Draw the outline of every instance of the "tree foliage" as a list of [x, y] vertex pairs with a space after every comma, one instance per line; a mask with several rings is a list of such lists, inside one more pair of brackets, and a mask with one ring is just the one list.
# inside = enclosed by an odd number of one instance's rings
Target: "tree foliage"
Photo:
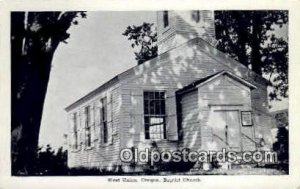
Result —
[[288, 11], [275, 11], [271, 10], [269, 11], [215, 11], [216, 38], [217, 38], [219, 42], [217, 48], [224, 52], [246, 66], [250, 68], [257, 73], [268, 78], [272, 86], [272, 90], [269, 95], [271, 100], [280, 100], [281, 97], [285, 98], [288, 97], [288, 43], [281, 37], [277, 35], [274, 31], [276, 27], [282, 28], [281, 27], [288, 23]]
[[126, 36], [130, 42], [131, 41], [132, 41], [131, 46], [133, 48], [137, 51], [133, 52], [135, 53], [135, 59], [137, 60], [138, 64], [141, 64], [148, 60], [153, 58], [157, 56], [157, 44], [156, 46], [157, 38], [157, 34], [153, 29], [153, 25], [155, 24], [146, 23], [141, 24], [143, 25], [137, 26], [128, 26], [122, 35]]
[[[259, 74], [270, 80], [271, 89], [269, 96], [271, 100], [280, 100], [288, 97], [288, 44], [286, 40], [275, 34], [275, 28], [285, 26], [288, 22], [288, 11], [275, 11], [272, 10], [268, 11], [215, 11], [215, 15], [216, 37], [218, 42], [217, 48], [228, 55]], [[139, 26], [128, 26], [123, 35], [127, 36], [132, 43], [133, 48], [137, 47], [135, 54], [138, 65], [153, 57], [157, 56], [157, 49], [156, 45], [157, 37], [156, 33], [153, 29], [153, 24], [145, 23]]]
[[289, 154], [289, 138], [288, 129], [285, 127], [279, 127], [278, 129], [276, 138], [277, 140], [273, 145], [273, 150], [278, 153], [277, 154], [278, 162], [280, 166], [279, 168], [284, 170], [288, 172]]
[[37, 175], [64, 175], [68, 174], [67, 157], [67, 150], [64, 150], [63, 147], [57, 148], [59, 149], [55, 152], [49, 144], [48, 144], [44, 150], [43, 147], [39, 147], [36, 154], [36, 162], [34, 166], [34, 174]]
[[71, 36], [67, 31], [71, 25], [78, 24], [77, 18], [82, 18], [86, 17], [85, 12], [12, 12], [11, 16], [11, 102], [12, 107], [11, 116], [12, 120], [11, 124], [12, 140], [12, 175], [25, 174], [31, 174], [35, 163], [35, 152], [37, 148], [41, 120], [44, 102], [52, 64], [52, 60], [54, 53], [60, 42], [65, 42]]

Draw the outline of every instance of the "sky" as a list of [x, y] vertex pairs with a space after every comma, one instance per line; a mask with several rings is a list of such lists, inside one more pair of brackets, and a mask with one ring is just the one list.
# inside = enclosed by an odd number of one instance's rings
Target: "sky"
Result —
[[[136, 11], [124, 12], [107, 12], [87, 12], [87, 18], [78, 20], [80, 24], [72, 26], [69, 30], [70, 36], [66, 43], [60, 43], [54, 55], [50, 77], [44, 108], [40, 134], [39, 145], [42, 146], [49, 144], [56, 149], [62, 146], [64, 141], [63, 134], [67, 132], [68, 125], [67, 114], [64, 109], [69, 105], [104, 83], [116, 75], [136, 65], [133, 50], [130, 46], [130, 42], [122, 34], [128, 25], [139, 25], [145, 22], [156, 23], [156, 12], [140, 12]], [[287, 100], [279, 103], [272, 103], [274, 110], [283, 108], [287, 108]], [[286, 35], [287, 31], [280, 31], [281, 35]]]
[[141, 25], [143, 22], [156, 23], [156, 12], [139, 12], [135, 11], [125, 12], [105, 12], [87, 12], [87, 19], [79, 19], [79, 24], [73, 26], [69, 29], [70, 37], [66, 43], [60, 43], [54, 55], [53, 64], [50, 76], [43, 114], [40, 134], [39, 145], [44, 146], [49, 143], [54, 149], [63, 145], [63, 135], [68, 127], [67, 115], [64, 108], [80, 98], [118, 74], [136, 65], [133, 50], [130, 46], [130, 42], [122, 34], [128, 25]]

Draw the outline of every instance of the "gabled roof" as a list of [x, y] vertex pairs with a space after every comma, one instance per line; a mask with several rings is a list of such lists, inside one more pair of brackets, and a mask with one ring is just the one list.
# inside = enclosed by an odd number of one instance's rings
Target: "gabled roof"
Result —
[[199, 79], [184, 87], [176, 92], [177, 94], [181, 94], [186, 93], [186, 92], [197, 88], [204, 85], [209, 82], [214, 80], [219, 77], [223, 75], [226, 75], [231, 78], [237, 81], [250, 88], [251, 89], [256, 89], [257, 87], [249, 82], [228, 71], [219, 71], [221, 72], [216, 72], [216, 73], [203, 78]]
[[[144, 69], [151, 69], [151, 67], [155, 66], [160, 57], [164, 56], [168, 53], [177, 48], [175, 48], [161, 54], [154, 58], [145, 62], [145, 63], [138, 65], [135, 66], [117, 75], [113, 78], [89, 93], [73, 103], [65, 108], [66, 111], [70, 111], [71, 109], [84, 102], [92, 98], [99, 93], [104, 90], [112, 86], [122, 80], [124, 76], [129, 75], [134, 75], [136, 69], [138, 69], [146, 64], [150, 65]], [[238, 64], [243, 67], [247, 70], [251, 72], [251, 74], [255, 74], [259, 77], [260, 77], [267, 83], [268, 81], [248, 68], [231, 58], [226, 55], [222, 52], [218, 50], [214, 47], [204, 40], [200, 38], [194, 38], [185, 43], [180, 45], [180, 46], [187, 45], [196, 45], [200, 48], [202, 52], [206, 53], [210, 56], [215, 59], [220, 63], [226, 65], [230, 67], [230, 66], [226, 64], [232, 64], [234, 65]], [[212, 75], [207, 78], [203, 78], [202, 82], [209, 79], [209, 77], [213, 77], [213, 75]]]
[[148, 62], [149, 67], [151, 67], [155, 65], [155, 61], [160, 57], [167, 53], [167, 52], [164, 53], [154, 58], [143, 63], [132, 67], [122, 72], [106, 82], [90, 92], [76, 101], [65, 108], [65, 111], [69, 111], [73, 108], [82, 103], [92, 98], [96, 95], [108, 88], [116, 84], [128, 75], [132, 75], [136, 72], [134, 71], [140, 67], [144, 67]]

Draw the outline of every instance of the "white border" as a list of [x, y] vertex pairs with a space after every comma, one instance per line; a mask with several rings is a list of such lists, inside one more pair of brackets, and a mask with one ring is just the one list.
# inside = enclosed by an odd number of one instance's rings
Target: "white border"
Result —
[[[299, 85], [300, 77], [299, 45], [300, 39], [299, 35], [300, 31], [300, 5], [299, 1], [293, 0], [262, 0], [258, 1], [232, 0], [191, 0], [187, 1], [175, 0], [166, 0], [162, 1], [154, 0], [89, 0], [88, 2], [84, 0], [26, 0], [8, 1], [0, 1], [0, 106], [1, 110], [0, 117], [0, 188], [60, 188], [65, 187], [74, 189], [79, 188], [116, 188], [123, 187], [140, 188], [141, 186], [145, 188], [155, 188], [153, 187], [168, 188], [196, 187], [207, 188], [241, 188], [245, 189], [249, 188], [289, 188], [287, 189], [299, 188], [300, 184], [300, 150], [299, 146], [300, 142], [300, 116], [298, 111], [300, 95]], [[91, 177], [11, 177], [10, 174], [10, 11], [22, 11], [26, 10], [37, 11], [70, 10], [88, 10], [92, 11], [101, 10], [139, 10], [188, 9], [198, 9], [218, 10], [225, 9], [285, 9], [289, 10], [289, 48], [290, 60], [289, 64], [290, 90], [289, 116], [290, 126], [290, 175], [284, 176], [171, 176], [174, 178], [181, 177], [194, 177], [201, 178], [202, 182], [190, 183], [161, 183], [157, 184], [143, 183], [111, 183], [107, 182], [107, 176]]]

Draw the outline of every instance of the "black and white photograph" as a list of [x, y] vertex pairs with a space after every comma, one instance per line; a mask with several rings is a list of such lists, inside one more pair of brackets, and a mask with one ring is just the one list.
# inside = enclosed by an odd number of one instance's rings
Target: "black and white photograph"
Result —
[[16, 177], [29, 176], [97, 176], [194, 175], [289, 175], [289, 71], [289, 11], [284, 9], [271, 10], [171, 10], [134, 11], [10, 11], [11, 76], [11, 175]]
[[227, 0], [223, 2], [198, 0], [180, 2], [176, 0], [160, 2], [149, 0], [116, 0], [112, 2], [101, 0], [87, 2], [70, 0], [65, 2], [37, 0], [28, 0], [29, 4], [17, 0], [13, 2], [0, 0], [0, 126], [0, 189], [17, 188], [23, 189], [68, 187], [73, 189], [88, 188], [189, 188], [285, 188], [300, 188], [300, 163], [299, 136], [300, 106], [298, 85], [300, 78], [299, 54], [300, 26], [299, 2], [264, 0], [258, 2]]

